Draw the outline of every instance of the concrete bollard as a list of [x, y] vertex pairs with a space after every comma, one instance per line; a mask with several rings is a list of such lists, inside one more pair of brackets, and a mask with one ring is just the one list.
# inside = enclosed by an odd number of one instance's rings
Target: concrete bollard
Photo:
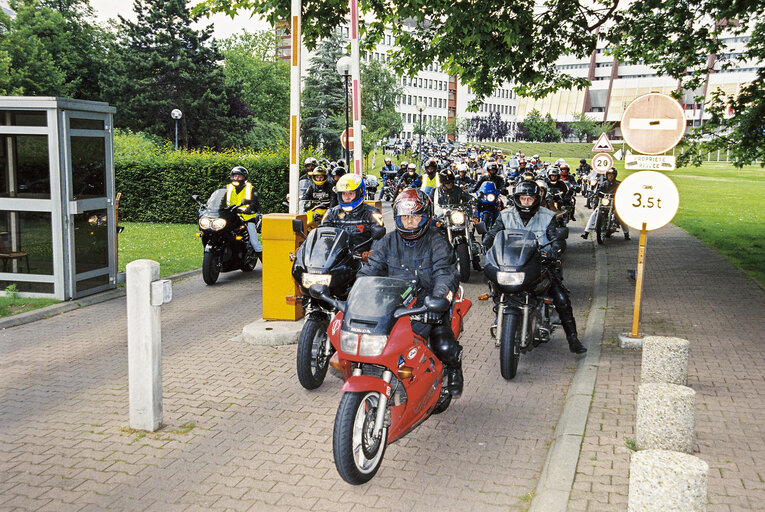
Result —
[[657, 336], [646, 336], [643, 341], [641, 371], [641, 383], [666, 383], [687, 386], [689, 356], [689, 341], [681, 338]]
[[647, 450], [632, 453], [630, 464], [628, 512], [699, 512], [707, 510], [708, 496], [708, 464], [695, 456], [677, 452], [662, 450]]
[[128, 340], [129, 385], [129, 419], [130, 427], [137, 430], [155, 431], [161, 426], [163, 414], [162, 401], [161, 347], [161, 334], [160, 305], [170, 301], [172, 297], [171, 284], [169, 280], [159, 280], [160, 264], [151, 260], [136, 260], [126, 265], [126, 281]]
[[687, 387], [663, 383], [649, 383], [639, 385], [637, 405], [636, 424], [636, 444], [638, 450], [659, 449], [690, 453], [693, 447], [695, 426], [695, 391]]

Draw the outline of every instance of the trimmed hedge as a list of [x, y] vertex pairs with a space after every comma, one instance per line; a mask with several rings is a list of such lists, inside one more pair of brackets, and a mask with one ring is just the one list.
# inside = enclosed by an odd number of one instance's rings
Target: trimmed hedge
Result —
[[250, 172], [249, 181], [253, 183], [259, 197], [262, 213], [284, 211], [282, 204], [288, 192], [288, 154], [286, 148], [275, 151], [258, 153], [237, 151], [222, 152], [187, 150], [174, 151], [168, 144], [163, 147], [140, 143], [134, 137], [130, 140], [115, 141], [115, 159], [116, 191], [122, 193], [119, 210], [120, 220], [141, 222], [196, 223], [198, 207], [189, 196], [196, 193], [204, 203], [213, 191], [227, 185], [230, 170], [237, 165], [245, 166]]

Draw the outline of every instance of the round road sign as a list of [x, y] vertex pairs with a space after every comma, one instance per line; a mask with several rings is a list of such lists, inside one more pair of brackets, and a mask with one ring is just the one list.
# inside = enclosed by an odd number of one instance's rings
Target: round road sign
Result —
[[611, 155], [607, 153], [598, 153], [593, 157], [592, 164], [593, 169], [599, 174], [605, 174], [613, 165], [613, 159]]
[[679, 195], [676, 187], [670, 179], [661, 173], [653, 171], [642, 171], [633, 174], [626, 178], [619, 186], [616, 193], [614, 205], [619, 216], [628, 226], [640, 230], [644, 222], [648, 231], [657, 229], [669, 223], [676, 213], [679, 205]]
[[[353, 128], [349, 127], [348, 129], [343, 131], [340, 138], [342, 147], [350, 151], [354, 151], [354, 137]], [[348, 136], [348, 135], [350, 135], [350, 141]]]
[[621, 123], [621, 131], [626, 142], [637, 152], [650, 155], [661, 154], [671, 149], [677, 145], [685, 134], [686, 124], [684, 110], [678, 102], [669, 96], [658, 93], [649, 93], [638, 98], [631, 102], [625, 111]]

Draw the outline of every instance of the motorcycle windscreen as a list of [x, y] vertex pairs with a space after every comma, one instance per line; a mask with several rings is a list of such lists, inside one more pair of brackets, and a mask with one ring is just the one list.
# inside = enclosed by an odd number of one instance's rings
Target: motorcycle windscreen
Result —
[[348, 299], [342, 327], [343, 331], [371, 334], [389, 334], [397, 320], [393, 316], [394, 311], [412, 300], [414, 292], [413, 284], [400, 279], [385, 277], [358, 277], [352, 288]]
[[341, 229], [332, 227], [318, 227], [310, 232], [303, 246], [303, 262], [308, 273], [324, 274], [329, 273], [330, 268], [334, 266], [340, 259], [346, 257], [350, 249], [350, 235], [345, 231]]
[[226, 188], [222, 188], [214, 191], [209, 198], [206, 204], [206, 207], [209, 213], [216, 212], [220, 210], [225, 207], [226, 195]]
[[495, 268], [500, 271], [513, 271], [524, 269], [534, 270], [541, 268], [541, 256], [536, 236], [531, 231], [513, 230], [502, 230], [496, 236], [492, 246], [487, 253], [485, 261], [487, 265]]
[[478, 191], [478, 193], [482, 193], [485, 195], [493, 194], [496, 198], [499, 194], [494, 181], [485, 181], [481, 186]]

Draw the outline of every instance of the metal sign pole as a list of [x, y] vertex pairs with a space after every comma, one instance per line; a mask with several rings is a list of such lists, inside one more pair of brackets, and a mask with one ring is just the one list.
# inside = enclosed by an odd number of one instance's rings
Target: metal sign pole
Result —
[[290, 101], [290, 144], [289, 167], [289, 213], [294, 215], [298, 213], [298, 193], [300, 134], [300, 56], [302, 43], [301, 32], [302, 13], [301, 9], [302, 5], [301, 0], [291, 0], [291, 23], [290, 27], [291, 43]]
[[643, 222], [640, 236], [636, 278], [635, 296], [633, 310], [633, 315], [632, 330], [629, 337], [633, 338], [637, 338], [641, 337], [638, 333], [642, 295], [645, 260], [647, 231], [645, 222], [644, 224]]

